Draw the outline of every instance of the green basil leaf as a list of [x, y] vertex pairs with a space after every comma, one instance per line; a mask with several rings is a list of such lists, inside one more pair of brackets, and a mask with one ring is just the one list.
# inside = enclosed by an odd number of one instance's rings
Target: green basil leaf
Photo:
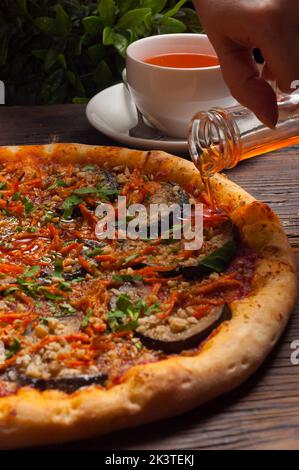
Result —
[[63, 219], [67, 219], [71, 218], [73, 211], [73, 210], [75, 207], [83, 202], [83, 199], [78, 196], [74, 194], [65, 199], [62, 205], [62, 209], [64, 210], [62, 217]]
[[93, 313], [93, 311], [91, 308], [87, 311], [86, 315], [83, 319], [81, 323], [80, 328], [84, 330], [88, 325], [91, 317]]
[[87, 195], [97, 193], [97, 189], [93, 187], [81, 187], [83, 188], [79, 188], [73, 191], [73, 194], [78, 195]]
[[59, 257], [56, 257], [55, 260], [54, 264], [54, 268], [53, 277], [59, 278], [63, 278], [63, 259]]
[[92, 257], [102, 254], [103, 250], [102, 248], [98, 247], [96, 248], [95, 248], [86, 252], [86, 254], [88, 257]]
[[49, 189], [47, 190], [52, 190], [57, 188], [60, 187], [65, 187], [66, 185], [66, 183], [64, 181], [59, 178], [57, 178], [55, 182], [47, 188]]
[[20, 350], [21, 346], [20, 341], [16, 338], [14, 338], [9, 348], [5, 350], [5, 357], [6, 359], [10, 359], [12, 357]]
[[121, 294], [117, 299], [116, 304], [117, 309], [122, 311], [123, 312], [124, 312], [133, 305], [129, 296], [125, 294]]
[[36, 266], [33, 266], [27, 269], [23, 275], [24, 278], [28, 278], [32, 277], [40, 270], [40, 266], [34, 265]]
[[120, 274], [116, 274], [112, 277], [114, 281], [122, 283], [123, 282], [135, 282], [142, 281], [143, 277], [140, 275]]
[[216, 250], [208, 256], [201, 260], [200, 265], [204, 266], [210, 269], [215, 272], [219, 273], [224, 271], [230, 261], [235, 255], [237, 250], [237, 246], [234, 240], [226, 242], [223, 246]]

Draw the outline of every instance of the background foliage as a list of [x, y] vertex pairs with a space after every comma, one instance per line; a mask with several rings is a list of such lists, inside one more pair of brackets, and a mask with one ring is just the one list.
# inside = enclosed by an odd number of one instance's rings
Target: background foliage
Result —
[[187, 0], [106, 0], [95, 1], [87, 0], [42, 0], [0, 0], [0, 79], [4, 81], [6, 86], [6, 103], [11, 104], [50, 104], [68, 102], [84, 102], [95, 93], [119, 80], [124, 64], [126, 49], [131, 42], [143, 37], [155, 34], [190, 32], [200, 32], [201, 28], [191, 2]]

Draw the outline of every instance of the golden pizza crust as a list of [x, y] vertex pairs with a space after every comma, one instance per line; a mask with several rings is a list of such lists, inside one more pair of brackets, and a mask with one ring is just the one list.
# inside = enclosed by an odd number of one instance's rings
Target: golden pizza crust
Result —
[[[296, 299], [296, 277], [294, 260], [289, 244], [278, 219], [268, 206], [256, 200], [234, 183], [222, 175], [216, 174], [211, 181], [215, 192], [217, 203], [225, 209], [238, 227], [249, 246], [257, 249], [261, 256], [253, 278], [253, 289], [250, 295], [230, 306], [233, 314], [232, 319], [221, 326], [216, 334], [206, 341], [195, 357], [173, 357], [156, 363], [134, 367], [127, 372], [122, 383], [106, 390], [93, 386], [78, 391], [70, 395], [57, 391], [40, 392], [29, 387], [22, 388], [16, 395], [0, 398], [0, 448], [12, 448], [56, 442], [64, 442], [110, 432], [114, 430], [156, 420], [184, 412], [234, 388], [248, 378], [259, 366], [276, 343], [286, 324]], [[148, 152], [108, 147], [96, 147], [77, 144], [54, 144], [46, 146], [14, 147], [0, 148], [0, 161], [21, 157], [26, 165], [26, 155], [37, 154], [41, 159], [48, 158], [68, 162], [93, 162], [110, 167], [125, 165], [132, 168], [137, 167], [174, 181], [189, 188], [201, 186], [199, 174], [191, 162], [159, 151]]]

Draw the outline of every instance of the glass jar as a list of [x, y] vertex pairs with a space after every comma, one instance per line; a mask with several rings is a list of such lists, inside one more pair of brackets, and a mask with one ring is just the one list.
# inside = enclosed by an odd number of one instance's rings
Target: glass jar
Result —
[[240, 105], [224, 109], [217, 108], [197, 113], [191, 121], [188, 139], [190, 153], [193, 161], [202, 174], [203, 178], [207, 179], [217, 172], [234, 167], [240, 161], [271, 151], [299, 143], [299, 94], [295, 92], [290, 95], [279, 95], [278, 100], [279, 116], [277, 126], [273, 129], [269, 128], [259, 121], [253, 112]]

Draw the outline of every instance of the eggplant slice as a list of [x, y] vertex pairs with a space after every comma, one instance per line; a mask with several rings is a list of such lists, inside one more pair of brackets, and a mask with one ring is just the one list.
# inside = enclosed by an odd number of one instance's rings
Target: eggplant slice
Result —
[[19, 386], [31, 386], [41, 391], [52, 389], [59, 390], [68, 393], [72, 393], [81, 388], [93, 385], [105, 385], [108, 378], [108, 374], [103, 373], [101, 374], [92, 376], [86, 375], [77, 376], [71, 377], [66, 377], [46, 379], [38, 379], [30, 377], [26, 375], [19, 375], [17, 378], [17, 382]]
[[[180, 217], [183, 217], [183, 205], [189, 203], [189, 197], [186, 191], [179, 187], [175, 184], [170, 182], [161, 182], [161, 184], [154, 194], [150, 195], [144, 203], [145, 207], [149, 210], [151, 204], [165, 204], [169, 207], [173, 204], [178, 204], [180, 208]], [[166, 222], [166, 218], [168, 218], [168, 226], [170, 231], [174, 227], [174, 221], [173, 214], [168, 212], [164, 215], [159, 213], [158, 228], [158, 236], [161, 236], [162, 232], [162, 220]], [[147, 229], [147, 236], [150, 237], [150, 224], [148, 224]]]
[[197, 321], [197, 324], [190, 326], [185, 330], [177, 333], [171, 332], [169, 325], [165, 325], [165, 329], [161, 330], [161, 326], [149, 328], [148, 331], [140, 331], [140, 327], [136, 329], [136, 334], [144, 345], [150, 349], [161, 350], [169, 354], [178, 353], [184, 350], [188, 350], [199, 346], [200, 343], [216, 328], [224, 321], [231, 318], [231, 312], [227, 305], [222, 305], [220, 306], [212, 307], [209, 313]]

